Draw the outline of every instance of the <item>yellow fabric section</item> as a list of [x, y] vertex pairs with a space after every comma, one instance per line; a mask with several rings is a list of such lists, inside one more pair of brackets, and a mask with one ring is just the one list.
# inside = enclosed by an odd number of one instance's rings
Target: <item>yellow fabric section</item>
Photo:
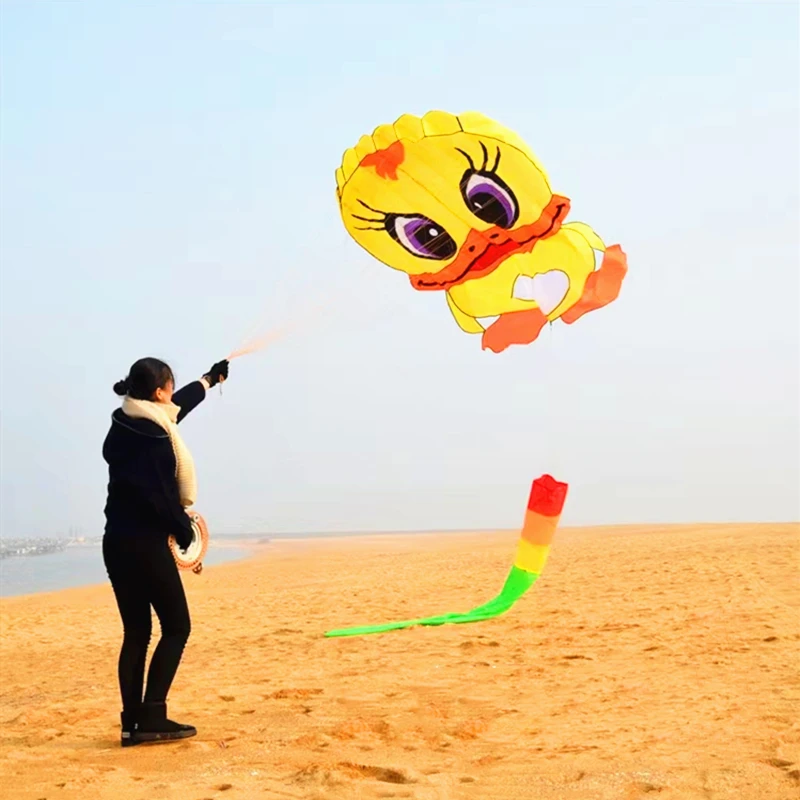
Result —
[[461, 126], [457, 117], [449, 113], [441, 111], [430, 111], [422, 119], [423, 130], [426, 136], [430, 136], [452, 134], [461, 131]]
[[367, 135], [363, 135], [357, 144], [355, 148], [359, 161], [366, 156], [376, 152], [376, 148], [372, 136]]
[[493, 120], [478, 112], [466, 112], [458, 116], [462, 128], [465, 132], [479, 136], [490, 137], [496, 139], [520, 150], [537, 168], [541, 173], [549, 187], [549, 178], [541, 163], [530, 148], [518, 134]]
[[[336, 173], [337, 188], [340, 192], [357, 167], [361, 157], [365, 154], [365, 143], [367, 139], [371, 140], [371, 152], [384, 149], [400, 139], [414, 144], [426, 137], [448, 135], [463, 132], [472, 136], [494, 139], [518, 150], [531, 161], [543, 177], [549, 188], [549, 179], [541, 163], [530, 148], [518, 134], [493, 120], [478, 112], [467, 112], [457, 115], [438, 110], [428, 111], [422, 118], [409, 114], [402, 115], [392, 124], [383, 124], [375, 128], [371, 135], [365, 134], [356, 146], [346, 151], [343, 157], [341, 170]], [[355, 162], [350, 154], [359, 156]]]
[[424, 138], [425, 134], [423, 124], [423, 120], [411, 114], [406, 114], [397, 119], [394, 124], [395, 136], [396, 140], [403, 139], [412, 142], [416, 142]]
[[563, 229], [558, 234], [539, 242], [531, 253], [513, 255], [505, 259], [493, 272], [476, 280], [468, 281], [450, 289], [457, 306], [466, 314], [473, 317], [488, 317], [504, 313], [529, 309], [532, 304], [529, 300], [519, 299], [513, 296], [514, 286], [521, 276], [532, 277], [556, 269], [568, 277], [568, 287], [561, 302], [547, 315], [549, 320], [554, 320], [581, 298], [588, 276], [595, 270], [595, 255], [588, 242], [580, 233]]
[[586, 223], [576, 222], [565, 223], [562, 227], [563, 230], [571, 231], [581, 234], [587, 241], [592, 248], [599, 251], [604, 252], [606, 247], [603, 241], [597, 233]]
[[450, 293], [447, 291], [446, 295], [448, 306], [453, 316], [460, 328], [466, 332], [475, 334], [484, 332], [484, 327], [474, 318], [464, 313], [455, 303]]
[[518, 545], [515, 561], [515, 566], [525, 571], [540, 574], [543, 570], [550, 551], [550, 545], [534, 545], [521, 538]]

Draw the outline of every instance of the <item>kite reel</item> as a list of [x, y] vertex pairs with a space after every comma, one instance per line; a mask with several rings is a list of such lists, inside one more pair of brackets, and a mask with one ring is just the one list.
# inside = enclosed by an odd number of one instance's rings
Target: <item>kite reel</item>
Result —
[[190, 517], [193, 533], [192, 541], [186, 550], [181, 549], [174, 536], [169, 536], [169, 546], [177, 565], [180, 570], [191, 570], [199, 575], [202, 569], [202, 561], [206, 554], [208, 547], [209, 535], [207, 526], [202, 516], [196, 512], [190, 512]]

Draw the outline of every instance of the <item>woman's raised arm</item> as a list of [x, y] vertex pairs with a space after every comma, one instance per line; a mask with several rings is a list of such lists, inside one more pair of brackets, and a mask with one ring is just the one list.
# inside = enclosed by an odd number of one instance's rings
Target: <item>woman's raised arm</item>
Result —
[[200, 379], [189, 384], [174, 392], [172, 402], [181, 408], [176, 421], [181, 422], [186, 416], [204, 400], [207, 390], [227, 379], [229, 370], [229, 364], [228, 360], [222, 360], [213, 365], [209, 371]]

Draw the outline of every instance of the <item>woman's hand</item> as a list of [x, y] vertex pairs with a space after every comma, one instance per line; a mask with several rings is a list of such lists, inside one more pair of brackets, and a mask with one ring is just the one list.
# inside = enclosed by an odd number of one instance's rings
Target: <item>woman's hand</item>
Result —
[[223, 383], [228, 378], [229, 370], [229, 361], [226, 359], [215, 363], [208, 372], [203, 377], [203, 381], [207, 384], [208, 388], [212, 388], [219, 383]]
[[177, 544], [181, 550], [185, 553], [191, 545], [194, 540], [194, 536], [195, 532], [189, 514], [184, 511], [184, 514], [179, 529], [174, 532], [174, 536]]
[[194, 539], [194, 530], [190, 527], [188, 531], [182, 529], [175, 534], [175, 540], [181, 550], [185, 553], [189, 548], [191, 546]]

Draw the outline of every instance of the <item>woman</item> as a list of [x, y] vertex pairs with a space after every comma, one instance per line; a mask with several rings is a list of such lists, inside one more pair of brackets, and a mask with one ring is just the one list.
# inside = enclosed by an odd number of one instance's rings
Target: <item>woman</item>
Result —
[[[165, 702], [190, 632], [190, 618], [183, 585], [167, 540], [172, 535], [184, 550], [192, 540], [192, 526], [185, 509], [195, 503], [196, 483], [193, 461], [176, 425], [204, 400], [207, 390], [228, 378], [228, 361], [220, 361], [202, 378], [174, 393], [174, 376], [168, 365], [152, 357], [136, 361], [126, 378], [114, 386], [115, 393], [124, 397], [122, 407], [112, 414], [112, 424], [103, 446], [103, 456], [110, 467], [103, 555], [123, 623], [124, 635], [118, 670], [122, 702], [122, 746], [187, 738], [197, 734], [195, 727], [168, 720]], [[152, 657], [144, 693], [145, 658], [151, 635], [151, 604], [159, 619], [162, 635]]]

